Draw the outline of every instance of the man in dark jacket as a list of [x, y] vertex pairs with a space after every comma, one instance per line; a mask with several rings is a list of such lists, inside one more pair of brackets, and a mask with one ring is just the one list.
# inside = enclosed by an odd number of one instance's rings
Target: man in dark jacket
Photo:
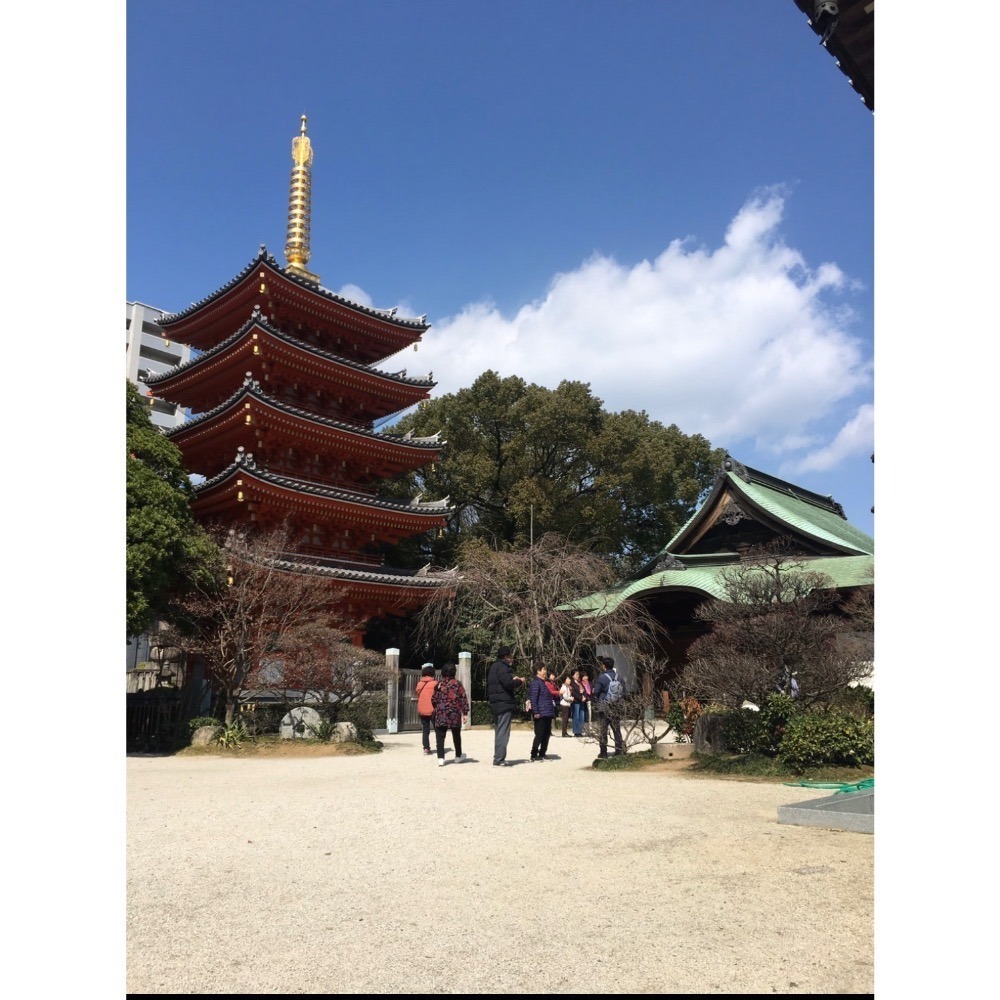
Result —
[[599, 759], [608, 758], [608, 729], [610, 725], [615, 740], [615, 756], [625, 753], [624, 743], [619, 719], [620, 715], [616, 702], [621, 697], [622, 683], [615, 668], [614, 660], [610, 656], [597, 657], [602, 669], [596, 680], [592, 695], [592, 708], [599, 721]]
[[493, 719], [495, 732], [493, 766], [510, 766], [506, 759], [506, 753], [509, 740], [511, 720], [516, 707], [514, 692], [516, 688], [523, 687], [524, 679], [514, 676], [512, 665], [512, 651], [507, 647], [501, 647], [498, 653], [498, 659], [489, 669], [487, 680], [487, 698]]

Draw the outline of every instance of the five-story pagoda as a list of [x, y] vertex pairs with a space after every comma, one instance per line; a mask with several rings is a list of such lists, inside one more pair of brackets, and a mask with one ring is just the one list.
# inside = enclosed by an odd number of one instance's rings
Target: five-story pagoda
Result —
[[424, 317], [413, 319], [359, 305], [323, 287], [318, 276], [308, 271], [312, 149], [303, 115], [300, 135], [292, 143], [293, 163], [285, 268], [262, 245], [256, 258], [223, 287], [185, 310], [159, 318], [165, 338], [191, 346], [193, 359], [159, 375], [144, 378], [156, 395], [190, 410], [193, 417], [167, 434], [181, 450], [189, 472], [206, 478], [196, 488], [191, 507], [202, 522], [269, 529], [286, 523], [296, 548], [286, 558], [289, 570], [322, 574], [335, 582], [344, 619], [354, 623], [419, 607], [448, 577], [385, 567], [382, 548], [410, 536], [445, 526], [450, 510], [447, 499], [429, 502], [382, 499], [376, 493], [381, 480], [438, 460], [443, 441], [376, 432], [375, 423], [429, 398], [433, 378], [379, 370], [380, 362], [417, 342], [428, 327]]

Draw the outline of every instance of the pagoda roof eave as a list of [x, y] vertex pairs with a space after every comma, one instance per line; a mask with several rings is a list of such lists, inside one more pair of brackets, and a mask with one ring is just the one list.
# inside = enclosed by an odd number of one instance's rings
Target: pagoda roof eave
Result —
[[146, 373], [142, 378], [143, 383], [150, 387], [160, 389], [169, 388], [170, 383], [223, 355], [250, 335], [256, 328], [283, 343], [306, 352], [315, 357], [376, 378], [388, 381], [396, 385], [421, 389], [430, 389], [436, 386], [431, 373], [424, 377], [409, 377], [404, 372], [388, 372], [341, 356], [290, 336], [269, 323], [260, 312], [259, 307], [255, 307], [251, 316], [239, 329], [215, 346], [162, 373]]
[[442, 517], [447, 518], [454, 512], [454, 507], [449, 506], [449, 497], [436, 501], [422, 502], [419, 498], [406, 502], [372, 497], [333, 487], [296, 479], [257, 469], [252, 456], [239, 449], [241, 453], [234, 462], [214, 476], [193, 487], [193, 502], [225, 483], [230, 478], [241, 476], [253, 479], [264, 485], [311, 497], [328, 499], [336, 503], [356, 506], [368, 510], [389, 512], [420, 520], [426, 519], [431, 527], [440, 522]]
[[319, 426], [385, 445], [394, 450], [407, 449], [429, 452], [422, 460], [429, 460], [439, 453], [444, 443], [439, 440], [439, 434], [418, 438], [380, 433], [327, 417], [321, 416], [278, 400], [263, 392], [257, 380], [245, 379], [243, 385], [229, 398], [211, 410], [192, 418], [180, 425], [165, 431], [165, 436], [176, 441], [182, 440], [193, 430], [201, 428], [224, 415], [250, 398], [264, 406], [287, 415], [302, 419]]
[[275, 559], [270, 562], [277, 569], [284, 572], [321, 576], [334, 580], [341, 580], [355, 584], [371, 584], [409, 589], [430, 590], [454, 584], [457, 578], [454, 571], [444, 571], [430, 574], [426, 568], [413, 572], [403, 571], [365, 570], [339, 565], [328, 565], [296, 559]]
[[376, 320], [387, 327], [400, 331], [422, 333], [430, 328], [424, 317], [416, 318], [397, 317], [395, 309], [381, 310], [366, 306], [346, 298], [277, 264], [275, 257], [261, 243], [257, 256], [234, 277], [204, 298], [175, 313], [162, 313], [156, 322], [165, 330], [175, 327], [216, 302], [253, 275], [258, 268], [265, 267], [273, 274], [315, 295], [321, 300], [347, 309], [367, 318]]

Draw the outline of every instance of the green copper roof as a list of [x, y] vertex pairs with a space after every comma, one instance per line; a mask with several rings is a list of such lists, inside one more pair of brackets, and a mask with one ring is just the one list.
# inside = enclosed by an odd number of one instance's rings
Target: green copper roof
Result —
[[710, 598], [726, 599], [723, 572], [740, 561], [736, 552], [686, 553], [685, 549], [691, 538], [699, 535], [698, 526], [705, 518], [717, 516], [721, 495], [728, 490], [732, 498], [747, 515], [784, 526], [788, 534], [809, 540], [819, 547], [833, 550], [831, 554], [800, 558], [801, 570], [821, 573], [830, 578], [832, 588], [844, 588], [873, 584], [874, 540], [844, 519], [842, 508], [834, 500], [738, 463], [727, 456], [711, 494], [647, 567], [647, 571], [659, 565], [659, 569], [605, 591], [589, 595], [563, 606], [590, 616], [609, 614], [625, 600], [654, 593], [693, 591]]
[[788, 527], [793, 534], [800, 534], [848, 554], [874, 554], [874, 540], [845, 520], [841, 506], [830, 497], [825, 497], [757, 470], [739, 465], [727, 456], [726, 465], [709, 497], [667, 544], [660, 554], [671, 553], [683, 556], [683, 541], [690, 531], [714, 506], [713, 501], [727, 488], [751, 509], [756, 508]]
[[874, 554], [874, 540], [852, 525], [836, 512], [816, 505], [793, 495], [753, 482], [747, 483], [731, 472], [726, 473], [735, 489], [777, 519], [804, 534], [838, 547], [851, 549], [860, 554]]
[[[731, 561], [718, 561], [713, 565], [689, 566], [682, 570], [667, 570], [655, 573], [604, 592], [589, 595], [563, 606], [567, 610], [574, 609], [589, 617], [599, 617], [615, 610], [623, 601], [657, 592], [678, 591], [694, 591], [702, 593], [707, 598], [726, 599], [723, 573], [738, 563]], [[833, 588], [853, 587], [873, 584], [873, 559], [870, 555], [824, 557], [801, 560], [801, 569], [805, 572], [821, 573], [829, 577]]]

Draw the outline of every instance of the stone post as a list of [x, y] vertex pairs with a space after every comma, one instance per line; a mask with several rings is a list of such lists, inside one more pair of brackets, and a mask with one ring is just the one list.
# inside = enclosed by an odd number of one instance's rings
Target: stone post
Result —
[[387, 648], [386, 653], [386, 664], [392, 671], [392, 676], [387, 682], [387, 716], [386, 729], [389, 734], [396, 734], [399, 730], [399, 660], [400, 650], [396, 648]]
[[470, 709], [468, 720], [463, 726], [463, 730], [469, 729], [472, 724], [472, 709], [471, 705], [472, 699], [472, 654], [469, 652], [460, 652], [458, 656], [457, 673], [457, 678], [462, 684], [468, 696], [470, 704]]

